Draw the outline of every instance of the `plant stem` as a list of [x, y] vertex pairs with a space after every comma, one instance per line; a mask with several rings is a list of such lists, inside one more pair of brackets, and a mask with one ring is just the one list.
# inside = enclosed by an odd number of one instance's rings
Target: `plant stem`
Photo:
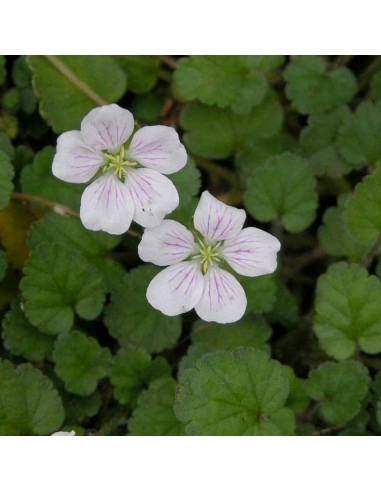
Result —
[[171, 56], [163, 55], [158, 55], [157, 58], [164, 64], [173, 69], [176, 69], [177, 65], [177, 63], [175, 59]]

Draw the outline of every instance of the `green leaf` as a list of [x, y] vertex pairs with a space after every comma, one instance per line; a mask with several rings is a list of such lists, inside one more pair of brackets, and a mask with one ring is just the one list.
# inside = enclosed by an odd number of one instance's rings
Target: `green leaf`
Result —
[[286, 229], [292, 233], [300, 232], [307, 228], [315, 219], [318, 202], [318, 196], [315, 190], [316, 181], [307, 162], [298, 156], [290, 153], [285, 153], [281, 155], [271, 157], [264, 165], [253, 172], [247, 182], [247, 190], [244, 196], [244, 201], [248, 211], [253, 217], [262, 222], [269, 222], [273, 220], [280, 219]]
[[129, 89], [134, 93], [141, 94], [149, 92], [157, 83], [160, 65], [160, 60], [156, 57], [143, 55], [120, 55], [114, 57], [119, 66], [127, 73], [129, 85]]
[[358, 348], [372, 355], [381, 351], [381, 282], [375, 275], [369, 275], [366, 269], [356, 264], [350, 265], [342, 262], [332, 265], [325, 274], [319, 277], [316, 293], [316, 310], [317, 314], [314, 321], [314, 329], [322, 347], [327, 354], [339, 360], [345, 359], [352, 356]]
[[[276, 67], [283, 63], [283, 57], [279, 56], [266, 57], [260, 56], [218, 56], [198, 55], [180, 59], [174, 72], [175, 92], [181, 98], [188, 100], [197, 99], [203, 103], [217, 106], [221, 108], [231, 107], [237, 114], [247, 114], [263, 100], [268, 88], [268, 84], [263, 72]], [[272, 60], [263, 60], [268, 57]]]
[[39, 220], [33, 223], [29, 233], [29, 243], [32, 248], [43, 242], [55, 242], [57, 238], [68, 247], [83, 255], [86, 261], [95, 266], [102, 276], [108, 290], [110, 290], [118, 284], [124, 274], [124, 270], [122, 266], [110, 258], [106, 258], [106, 253], [116, 247], [121, 242], [121, 236], [117, 236], [98, 231], [96, 232], [85, 229], [79, 219], [70, 217], [65, 217], [52, 212], [48, 212]]
[[79, 423], [89, 417], [94, 417], [98, 412], [101, 406], [102, 402], [101, 396], [99, 391], [96, 391], [88, 396], [80, 396], [67, 392], [64, 389], [60, 390], [65, 412], [65, 421], [66, 425]]
[[169, 177], [176, 187], [179, 194], [180, 203], [182, 207], [183, 207], [189, 204], [194, 196], [196, 196], [200, 190], [201, 184], [201, 174], [199, 170], [196, 166], [194, 161], [192, 158], [188, 158], [186, 166], [181, 170], [174, 174], [169, 176]]
[[2, 132], [0, 132], [0, 152], [6, 154], [9, 158], [11, 161], [15, 156], [15, 150], [9, 138], [6, 133]]
[[287, 407], [291, 408], [296, 414], [300, 414], [307, 410], [310, 400], [307, 394], [306, 381], [296, 376], [292, 368], [284, 366], [288, 373], [290, 386], [290, 390], [289, 395], [287, 401]]
[[170, 367], [164, 358], [160, 357], [152, 359], [149, 353], [142, 349], [130, 347], [120, 349], [114, 358], [110, 376], [111, 382], [114, 386], [114, 397], [122, 404], [129, 404], [134, 406], [137, 398], [143, 389], [148, 387], [150, 382], [161, 377], [170, 376], [171, 371]]
[[161, 111], [169, 95], [168, 91], [164, 88], [159, 86], [158, 88], [146, 94], [135, 96], [131, 103], [130, 109], [134, 116], [137, 122], [149, 125], [161, 123]]
[[246, 312], [249, 313], [260, 314], [269, 312], [272, 309], [276, 299], [277, 285], [275, 277], [270, 275], [264, 275], [266, 276], [250, 277], [239, 276], [239, 280], [245, 291], [247, 298], [247, 305]]
[[345, 222], [343, 213], [345, 204], [348, 199], [348, 194], [340, 195], [338, 199], [338, 206], [327, 208], [323, 216], [323, 223], [318, 229], [318, 234], [319, 242], [326, 252], [334, 256], [347, 256], [356, 260], [360, 260], [369, 249], [369, 245], [361, 241], [351, 233]]
[[41, 361], [50, 356], [53, 348], [54, 337], [41, 333], [35, 327], [31, 325], [21, 309], [20, 303], [14, 301], [11, 306], [11, 310], [6, 315], [3, 322], [3, 331], [2, 335], [4, 342], [4, 347], [12, 353], [16, 355], [21, 355], [32, 361]]
[[372, 96], [376, 99], [381, 99], [381, 69], [380, 71], [379, 69], [373, 77], [371, 83], [371, 90]]
[[81, 196], [84, 189], [85, 185], [68, 183], [64, 182], [53, 176], [52, 171], [52, 164], [55, 153], [55, 148], [49, 146], [37, 153], [31, 165], [25, 166], [21, 174], [21, 184], [23, 192], [41, 197], [59, 204], [68, 206], [75, 210], [79, 210]]
[[126, 274], [122, 282], [113, 294], [110, 305], [106, 307], [105, 323], [109, 330], [111, 335], [118, 339], [121, 346], [135, 345], [144, 349], [149, 352], [159, 352], [174, 345], [180, 336], [181, 330], [181, 316], [168, 317], [151, 307], [146, 298], [146, 291], [149, 283], [155, 275], [161, 270], [151, 265], [144, 265], [133, 269]]
[[199, 202], [199, 198], [192, 197], [190, 201], [184, 204], [180, 202], [180, 205], [170, 214], [165, 218], [177, 221], [185, 225], [189, 223], [194, 214], [196, 209]]
[[286, 90], [287, 97], [291, 99], [301, 114], [317, 113], [329, 110], [349, 102], [357, 91], [357, 86], [356, 79], [352, 73], [348, 68], [342, 67], [328, 72], [324, 60], [318, 56], [297, 56], [290, 62], [285, 71], [285, 76], [287, 81]]
[[78, 331], [73, 331], [68, 334], [61, 334], [57, 339], [54, 345], [53, 358], [55, 365], [55, 373], [64, 381], [66, 390], [72, 393], [83, 396], [90, 395], [95, 391], [99, 380], [109, 375], [111, 363], [111, 354], [108, 348], [101, 347], [95, 338], [90, 337]]
[[320, 402], [319, 408], [319, 412], [326, 422], [331, 425], [343, 424], [351, 420], [359, 411], [361, 407], [361, 402], [367, 394], [370, 381], [367, 368], [359, 362], [355, 361], [344, 361], [340, 362], [327, 362], [321, 365], [310, 373], [307, 383], [307, 392], [311, 398]]
[[174, 408], [178, 419], [186, 424], [186, 434], [193, 435], [289, 435], [294, 433], [295, 422], [293, 412], [285, 407], [289, 389], [289, 382], [287, 372], [277, 361], [270, 360], [266, 353], [250, 348], [241, 348], [233, 351], [222, 351], [204, 355], [197, 363], [196, 368], [185, 371], [181, 380], [182, 386]]
[[288, 151], [293, 152], [297, 150], [297, 143], [291, 136], [284, 134], [278, 134], [268, 139], [253, 139], [248, 147], [238, 155], [235, 161], [235, 164], [242, 178], [243, 183], [245, 186], [245, 182], [257, 168], [263, 166], [268, 159], [275, 154], [280, 154]]
[[260, 105], [256, 106], [248, 115], [237, 115], [229, 109], [222, 109], [208, 106], [197, 103], [188, 104], [181, 113], [181, 125], [187, 132], [184, 136], [184, 140], [189, 150], [203, 157], [220, 159], [227, 158], [236, 151], [243, 150], [256, 138], [270, 138], [280, 130], [283, 120], [282, 108], [272, 93], [270, 92]]
[[28, 364], [21, 364], [16, 368], [7, 360], [0, 361], [0, 435], [49, 435], [61, 428], [64, 418], [64, 412], [61, 400], [51, 381], [39, 370]]
[[290, 328], [295, 326], [299, 320], [299, 310], [298, 299], [282, 282], [278, 282], [276, 293], [276, 298], [271, 311], [266, 317], [273, 323], [279, 323], [285, 326]]
[[328, 113], [318, 114], [311, 115], [308, 120], [308, 126], [304, 127], [300, 135], [300, 143], [302, 150], [303, 156], [309, 159], [313, 173], [317, 176], [325, 175], [333, 177], [339, 177], [348, 173], [357, 167], [344, 159], [339, 153], [337, 141], [341, 125], [350, 117], [351, 113], [347, 106], [342, 106]]
[[370, 244], [378, 239], [381, 232], [381, 196], [380, 192], [381, 184], [381, 169], [377, 169], [374, 173], [364, 178], [363, 182], [357, 185], [351, 198], [346, 202], [346, 206], [344, 212], [344, 219], [350, 231], [357, 240], [361, 242]]
[[381, 101], [374, 103], [367, 101], [363, 101], [356, 109], [355, 114], [350, 114], [344, 119], [339, 131], [338, 144], [339, 151], [342, 157], [354, 166], [359, 167], [369, 164], [375, 164], [381, 162], [381, 144], [379, 136], [381, 132]]
[[50, 334], [57, 334], [69, 331], [74, 324], [74, 311], [81, 317], [87, 320], [95, 319], [102, 312], [105, 294], [105, 289], [100, 275], [94, 267], [85, 261], [82, 255], [60, 243], [41, 243], [33, 250], [30, 258], [26, 264], [24, 271], [25, 275], [21, 282], [21, 290], [26, 300], [25, 307], [25, 314], [32, 324], [38, 327], [42, 332]]
[[7, 154], [1, 151], [0, 152], [0, 209], [4, 208], [9, 202], [14, 186], [12, 181], [14, 173], [13, 167]]
[[111, 56], [95, 56], [71, 55], [69, 56], [28, 56], [28, 62], [33, 74], [33, 87], [40, 100], [40, 113], [53, 128], [56, 133], [79, 128], [82, 119], [94, 107], [117, 101], [123, 96], [127, 88], [127, 76]]
[[3, 280], [4, 276], [5, 276], [8, 264], [6, 257], [6, 253], [2, 250], [0, 248], [0, 281]]
[[128, 425], [131, 435], [149, 436], [185, 436], [184, 425], [177, 420], [173, 410], [173, 404], [176, 392], [176, 381], [170, 378], [158, 379], [152, 382], [147, 390], [142, 393], [138, 402], [138, 406], [134, 411]]

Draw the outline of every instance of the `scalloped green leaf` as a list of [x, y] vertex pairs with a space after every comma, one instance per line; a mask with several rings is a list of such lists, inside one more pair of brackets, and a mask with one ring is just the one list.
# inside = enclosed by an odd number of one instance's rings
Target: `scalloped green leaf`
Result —
[[9, 202], [14, 186], [12, 181], [14, 174], [14, 170], [9, 157], [6, 153], [0, 151], [0, 209], [4, 208]]
[[129, 271], [125, 276], [119, 286], [112, 295], [111, 302], [106, 308], [105, 317], [105, 323], [113, 337], [117, 338], [121, 346], [133, 345], [144, 349], [149, 352], [159, 352], [173, 346], [179, 338], [181, 331], [181, 316], [168, 317], [151, 307], [146, 298], [146, 292], [149, 282], [161, 269], [151, 265], [143, 265]]
[[71, 423], [74, 425], [81, 422], [88, 417], [94, 417], [98, 412], [101, 406], [102, 402], [101, 394], [98, 390], [88, 396], [80, 396], [67, 392], [64, 389], [60, 390], [61, 396], [65, 411], [65, 424], [68, 425]]
[[176, 392], [176, 381], [171, 378], [164, 378], [153, 381], [150, 385], [148, 389], [143, 392], [139, 398], [137, 407], [128, 423], [130, 435], [151, 436], [185, 436], [184, 425], [177, 420], [173, 408]]
[[344, 159], [340, 154], [338, 148], [338, 137], [341, 126], [351, 115], [349, 108], [345, 105], [327, 113], [311, 115], [308, 120], [308, 126], [304, 127], [300, 135], [300, 144], [303, 156], [307, 158], [315, 175], [318, 176], [325, 175], [337, 178], [350, 172], [358, 166], [352, 164]]
[[380, 192], [381, 186], [381, 169], [377, 169], [374, 173], [365, 177], [363, 181], [357, 185], [352, 195], [346, 203], [344, 214], [344, 220], [350, 231], [358, 241], [369, 244], [377, 240], [381, 232], [381, 196]]
[[96, 339], [78, 331], [73, 331], [67, 334], [61, 334], [57, 339], [54, 345], [53, 356], [56, 374], [64, 381], [66, 390], [77, 395], [86, 396], [90, 395], [96, 390], [99, 380], [109, 375], [111, 364], [111, 354], [110, 349], [100, 346]]
[[247, 115], [237, 115], [229, 109], [222, 109], [197, 103], [187, 104], [181, 114], [181, 125], [186, 130], [184, 141], [190, 151], [203, 157], [221, 159], [228, 157], [236, 151], [243, 150], [256, 138], [270, 138], [280, 130], [283, 122], [283, 109], [271, 91], [264, 99], [261, 104], [257, 106]]
[[369, 244], [365, 242], [360, 241], [358, 237], [354, 236], [347, 226], [344, 217], [344, 210], [345, 204], [349, 197], [346, 193], [338, 198], [338, 206], [327, 208], [323, 216], [323, 222], [318, 229], [318, 238], [321, 245], [326, 252], [334, 256], [342, 257], [346, 256], [359, 261], [369, 249]]
[[8, 156], [10, 160], [13, 160], [15, 156], [15, 149], [7, 134], [3, 132], [0, 131], [0, 151]]
[[175, 92], [180, 98], [187, 100], [197, 100], [209, 105], [215, 105], [221, 108], [231, 107], [236, 114], [248, 114], [253, 107], [261, 103], [267, 92], [268, 84], [264, 72], [277, 67], [283, 63], [285, 57], [279, 56], [233, 56], [195, 55], [182, 58], [178, 61], [174, 74]]
[[53, 176], [52, 171], [52, 164], [55, 153], [55, 148], [48, 146], [36, 154], [32, 164], [24, 167], [21, 174], [21, 186], [24, 193], [35, 195], [57, 203], [68, 206], [75, 210], [79, 210], [81, 195], [86, 185], [67, 183]]
[[273, 304], [271, 312], [267, 314], [267, 319], [272, 323], [278, 323], [290, 328], [294, 327], [299, 322], [299, 308], [298, 299], [282, 282], [278, 282], [277, 286], [275, 303]]
[[381, 162], [381, 143], [380, 139], [381, 127], [381, 100], [374, 103], [367, 101], [362, 101], [356, 109], [355, 113], [349, 115], [344, 119], [339, 131], [338, 144], [340, 155], [354, 166], [359, 167], [369, 164], [376, 164]]
[[248, 211], [253, 217], [262, 222], [268, 222], [280, 219], [286, 230], [294, 233], [302, 231], [312, 224], [315, 219], [318, 202], [318, 196], [316, 190], [316, 181], [308, 163], [297, 155], [289, 153], [286, 153], [269, 158], [264, 165], [253, 172], [247, 182], [247, 189], [244, 195], [244, 202]]
[[201, 185], [201, 174], [194, 161], [192, 158], [188, 157], [187, 163], [185, 167], [178, 172], [174, 174], [169, 176], [169, 177], [176, 187], [179, 194], [179, 198], [180, 206], [183, 207], [187, 206], [195, 196], [199, 193]]
[[141, 348], [126, 347], [120, 349], [114, 358], [110, 374], [110, 378], [114, 388], [114, 397], [122, 404], [128, 404], [134, 406], [137, 398], [143, 389], [147, 388], [150, 382], [156, 379], [163, 377], [170, 376], [171, 370], [170, 366], [164, 358], [160, 357], [153, 359], [150, 354]]
[[25, 313], [30, 322], [39, 328], [43, 333], [56, 334], [68, 332], [74, 324], [74, 313], [87, 320], [95, 319], [102, 310], [105, 297], [105, 288], [101, 276], [94, 266], [90, 265], [81, 254], [61, 243], [41, 243], [33, 249], [31, 255], [24, 268], [25, 275], [20, 284], [21, 290], [25, 299]]
[[245, 291], [247, 299], [247, 306], [246, 311], [247, 313], [260, 314], [270, 312], [276, 300], [277, 284], [275, 277], [272, 275], [263, 275], [265, 276], [253, 277], [249, 277], [239, 276], [239, 280]]
[[309, 56], [298, 56], [293, 59], [286, 68], [285, 73], [285, 77], [287, 82], [286, 89], [286, 96], [290, 98], [297, 108], [302, 114], [319, 113], [347, 103], [352, 99], [357, 90], [357, 84], [356, 79], [351, 71], [345, 67], [338, 68], [331, 71], [327, 70], [326, 64], [321, 57], [308, 55]]
[[291, 367], [285, 366], [287, 372], [289, 377], [290, 389], [289, 395], [287, 401], [287, 407], [293, 410], [296, 414], [300, 414], [307, 410], [310, 402], [310, 399], [307, 393], [306, 380], [297, 377]]
[[174, 407], [177, 418], [186, 424], [186, 434], [193, 435], [293, 435], [295, 426], [294, 413], [285, 407], [289, 391], [289, 380], [286, 370], [276, 361], [269, 359], [266, 353], [250, 348], [241, 348], [233, 351], [220, 351], [205, 355], [196, 363], [196, 368], [185, 371], [182, 376], [180, 390]]
[[137, 94], [143, 94], [149, 92], [156, 84], [158, 80], [160, 64], [160, 60], [156, 56], [140, 55], [119, 55], [113, 57], [121, 68], [126, 72], [128, 79], [129, 90]]
[[370, 354], [381, 352], [381, 282], [375, 275], [368, 275], [367, 269], [355, 264], [350, 265], [342, 262], [332, 265], [324, 274], [320, 276], [317, 284], [315, 308], [316, 314], [313, 327], [321, 345], [327, 354], [339, 360], [345, 359], [352, 356], [359, 349]]
[[355, 361], [342, 361], [340, 362], [327, 362], [321, 365], [310, 373], [307, 382], [307, 392], [312, 399], [320, 402], [319, 408], [319, 412], [325, 421], [331, 425], [339, 425], [349, 422], [361, 410], [361, 403], [368, 391], [370, 380], [367, 368], [359, 362]]
[[61, 400], [57, 391], [50, 380], [39, 370], [28, 364], [23, 364], [15, 367], [7, 360], [0, 360], [0, 435], [49, 435], [61, 428], [64, 420], [64, 411]]
[[4, 343], [4, 347], [13, 354], [17, 355], [21, 355], [32, 361], [41, 361], [50, 356], [53, 348], [54, 337], [39, 332], [37, 328], [32, 326], [21, 309], [20, 303], [13, 301], [11, 308], [8, 312], [3, 321], [3, 329], [2, 336]]
[[82, 118], [94, 107], [117, 101], [123, 96], [127, 89], [127, 77], [125, 73], [111, 56], [72, 55], [68, 56], [28, 56], [28, 63], [33, 73], [33, 87], [40, 100], [40, 112], [57, 134], [68, 130], [79, 129]]

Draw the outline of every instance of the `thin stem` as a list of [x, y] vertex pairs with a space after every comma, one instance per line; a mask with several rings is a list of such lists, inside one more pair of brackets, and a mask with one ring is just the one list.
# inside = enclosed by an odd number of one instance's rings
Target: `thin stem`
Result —
[[173, 69], [176, 69], [177, 65], [177, 63], [175, 59], [171, 56], [165, 55], [158, 55], [157, 58], [164, 64]]
[[239, 183], [239, 179], [236, 174], [222, 167], [216, 163], [212, 161], [207, 160], [191, 154], [191, 156], [195, 161], [198, 167], [204, 170], [209, 174], [213, 176], [217, 176], [223, 179], [229, 183], [234, 187], [237, 187]]
[[376, 56], [374, 59], [368, 66], [359, 78], [358, 87], [359, 85], [359, 90], [358, 92], [362, 91], [368, 84], [370, 80], [376, 71], [380, 68], [381, 64], [381, 56]]
[[51, 55], [44, 55], [47, 60], [63, 75], [69, 80], [90, 99], [98, 105], [101, 106], [108, 104], [108, 102], [104, 99], [92, 89], [88, 85], [78, 78], [76, 74], [59, 59], [55, 56]]
[[342, 430], [345, 426], [344, 424], [339, 424], [341, 425], [338, 425], [322, 429], [322, 430], [312, 433], [313, 436], [316, 436], [329, 434], [336, 431]]

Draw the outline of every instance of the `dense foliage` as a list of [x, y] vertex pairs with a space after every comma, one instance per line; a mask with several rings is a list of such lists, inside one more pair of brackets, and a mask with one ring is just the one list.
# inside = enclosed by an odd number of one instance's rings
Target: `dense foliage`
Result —
[[[48, 435], [63, 429], [86, 435], [379, 435], [381, 430], [381, 57], [339, 56], [160, 56], [0, 56], [0, 311], [2, 319], [0, 351], [0, 435]], [[131, 111], [140, 126], [161, 124], [175, 127], [188, 152], [188, 164], [171, 178], [180, 195], [180, 206], [167, 217], [189, 225], [203, 189], [227, 204], [247, 210], [246, 226], [260, 227], [277, 237], [282, 245], [276, 273], [256, 278], [238, 277], [249, 299], [244, 317], [235, 323], [221, 324], [199, 320], [194, 311], [171, 318], [152, 308], [146, 300], [147, 286], [161, 268], [140, 261], [138, 247], [143, 229], [136, 224], [122, 236], [86, 230], [79, 219], [79, 204], [85, 185], [65, 183], [51, 175], [57, 137], [63, 132], [78, 129], [84, 116], [93, 108], [114, 102]]]

